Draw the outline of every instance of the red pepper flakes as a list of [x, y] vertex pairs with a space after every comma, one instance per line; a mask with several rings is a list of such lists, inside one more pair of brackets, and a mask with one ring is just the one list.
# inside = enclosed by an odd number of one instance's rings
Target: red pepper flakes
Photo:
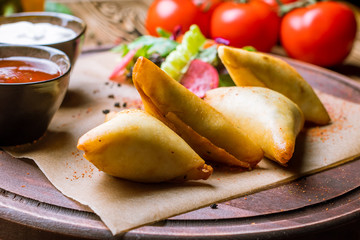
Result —
[[65, 123], [62, 124], [56, 127], [59, 129], [64, 127], [68, 125]]
[[123, 101], [122, 107], [125, 108], [130, 108], [143, 109], [143, 105], [141, 99], [134, 99], [124, 98]]
[[[337, 134], [344, 130], [346, 130], [353, 127], [352, 125], [348, 124], [347, 123], [347, 115], [352, 114], [348, 111], [350, 110], [347, 106], [346, 102], [342, 102], [341, 106], [336, 106], [336, 110], [332, 105], [325, 102], [324, 104], [332, 120], [332, 123], [328, 125], [320, 127], [315, 127], [308, 129], [307, 134], [311, 137], [311, 141], [317, 141], [319, 140], [323, 142], [330, 140], [331, 137], [335, 134]], [[338, 136], [336, 137], [341, 139], [344, 137], [342, 136]]]
[[[93, 176], [95, 167], [89, 163], [87, 162], [88, 163], [81, 167], [81, 171], [75, 170], [72, 173], [71, 177], [65, 177], [66, 180], [74, 181], [83, 178], [92, 178]], [[77, 162], [79, 162], [85, 160], [82, 158], [74, 160]], [[67, 167], [70, 163], [66, 163]], [[71, 166], [68, 167], [69, 168], [71, 169]], [[80, 154], [75, 154], [78, 155]], [[100, 170], [99, 171], [100, 173]]]
[[20, 186], [23, 188], [26, 186], [24, 185]]

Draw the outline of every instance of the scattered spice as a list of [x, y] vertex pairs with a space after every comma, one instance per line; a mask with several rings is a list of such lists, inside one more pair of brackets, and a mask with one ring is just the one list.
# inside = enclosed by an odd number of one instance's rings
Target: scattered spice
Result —
[[120, 108], [120, 103], [119, 102], [115, 102], [114, 107]]
[[102, 109], [103, 114], [107, 114], [111, 111], [108, 109], [104, 109], [103, 111]]
[[108, 98], [113, 99], [116, 97], [112, 94], [110, 94], [109, 96], [108, 94]]
[[218, 205], [215, 203], [213, 204], [212, 205], [211, 203], [210, 208], [214, 209], [218, 209]]
[[126, 106], [127, 108], [127, 102], [124, 102], [122, 106], [125, 108]]
[[[95, 173], [97, 168], [83, 158], [82, 155], [79, 150], [76, 151], [71, 153], [74, 159], [73, 161], [69, 162], [65, 162], [66, 168], [71, 169], [69, 172], [70, 176], [65, 177], [66, 180], [74, 181], [83, 178], [92, 178]], [[100, 172], [100, 170], [97, 171]]]
[[[319, 141], [324, 142], [335, 139], [331, 138], [336, 134], [348, 129], [352, 128], [352, 125], [348, 124], [346, 115], [348, 115], [350, 110], [344, 101], [340, 106], [334, 106], [329, 102], [323, 102], [329, 114], [332, 121], [329, 125], [323, 126], [318, 126], [307, 129], [306, 133], [310, 138], [310, 142]], [[342, 136], [336, 136], [337, 139], [342, 139]]]

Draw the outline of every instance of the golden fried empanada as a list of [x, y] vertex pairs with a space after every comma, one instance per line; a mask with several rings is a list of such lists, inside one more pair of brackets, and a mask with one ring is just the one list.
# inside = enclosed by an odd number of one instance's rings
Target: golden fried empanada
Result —
[[165, 123], [176, 132], [204, 159], [219, 162], [228, 165], [250, 168], [254, 167], [263, 158], [263, 153], [260, 147], [244, 134], [230, 121], [219, 112], [212, 107], [169, 76], [148, 59], [139, 57], [135, 65], [133, 71], [133, 80], [134, 84], [141, 96], [146, 111], [152, 114]]
[[288, 97], [298, 105], [304, 114], [305, 120], [313, 122], [322, 125], [330, 122], [330, 118], [325, 108], [311, 87], [294, 68], [284, 61], [278, 58], [259, 52], [251, 52], [246, 50], [224, 46], [220, 46], [218, 50], [219, 57], [225, 66], [234, 82], [238, 86], [255, 86], [266, 87], [281, 93]]
[[212, 167], [205, 164], [204, 160], [199, 157], [186, 142], [159, 120], [150, 115], [144, 111], [138, 110], [125, 110], [120, 112], [104, 123], [96, 127], [85, 134], [78, 141], [78, 149], [84, 151], [84, 157], [95, 165], [99, 169], [110, 175], [121, 178], [139, 182], [159, 182], [173, 180], [188, 180], [207, 179], [212, 173]]
[[294, 151], [296, 138], [298, 134], [303, 127], [304, 123], [304, 119], [303, 114], [299, 107], [289, 99], [283, 95], [268, 88], [256, 87], [224, 87], [211, 90], [207, 92], [204, 100], [227, 117], [239, 128], [260, 145], [264, 151], [265, 156], [284, 165], [290, 160]]

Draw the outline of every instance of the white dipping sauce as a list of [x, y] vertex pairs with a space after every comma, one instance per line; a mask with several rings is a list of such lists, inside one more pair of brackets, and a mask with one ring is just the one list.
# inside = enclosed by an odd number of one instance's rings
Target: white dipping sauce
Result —
[[23, 21], [18, 22], [0, 25], [0, 43], [16, 44], [29, 45], [34, 45], [51, 44], [69, 40], [75, 37], [76, 33], [72, 30], [67, 28], [52, 24], [48, 23], [34, 23]]

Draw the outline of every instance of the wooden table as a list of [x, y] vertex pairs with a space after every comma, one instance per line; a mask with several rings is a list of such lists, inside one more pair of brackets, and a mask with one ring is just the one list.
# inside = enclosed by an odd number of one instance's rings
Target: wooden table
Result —
[[[280, 186], [219, 204], [215, 207], [209, 207], [175, 217], [156, 224], [136, 229], [123, 236], [124, 239], [144, 238], [148, 239], [193, 238], [227, 239], [232, 238], [251, 239], [255, 238], [264, 239], [360, 239], [360, 158], [341, 166]], [[99, 239], [112, 238], [111, 234], [97, 216], [83, 206], [67, 198], [56, 190], [32, 161], [25, 159], [14, 159], [0, 151], [0, 239]], [[84, 19], [89, 24], [85, 45], [85, 52], [92, 52], [108, 48], [121, 41], [129, 41], [146, 32], [143, 23], [150, 0], [134, 1], [86, 1], [56, 0], [65, 4], [77, 15]], [[327, 86], [330, 90], [340, 86], [353, 94], [356, 102], [360, 103], [360, 30], [352, 53], [344, 63], [331, 69], [350, 78], [347, 78], [325, 70], [319, 75], [332, 77]], [[309, 65], [303, 66], [294, 64], [305, 74], [318, 74], [318, 69]], [[275, 47], [273, 52], [284, 56], [284, 51], [279, 47]], [[20, 188], [18, 182], [26, 181], [26, 188]]]

